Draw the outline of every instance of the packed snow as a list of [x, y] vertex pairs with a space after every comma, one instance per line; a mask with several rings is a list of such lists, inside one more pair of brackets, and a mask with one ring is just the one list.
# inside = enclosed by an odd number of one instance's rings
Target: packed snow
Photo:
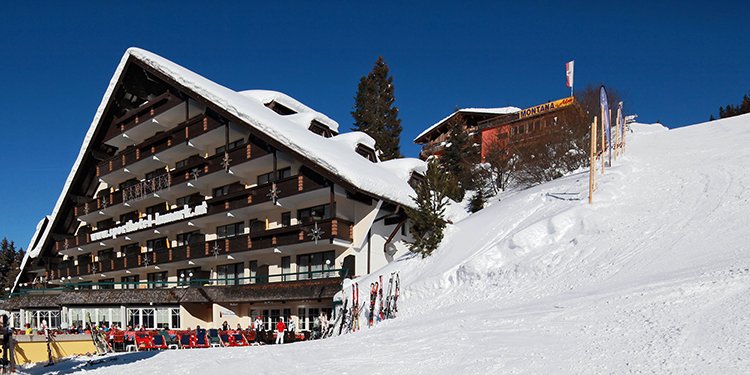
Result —
[[[510, 195], [448, 228], [443, 245], [429, 258], [407, 256], [374, 273], [371, 278], [400, 269], [402, 284], [399, 317], [356, 333], [324, 340], [265, 347], [211, 349], [127, 355], [105, 367], [92, 369], [94, 373], [204, 373], [213, 369], [245, 373], [383, 374], [608, 373], [748, 373], [750, 369], [750, 250], [750, 147], [750, 115], [670, 130], [660, 125], [633, 124], [624, 154], [600, 175], [593, 205], [587, 203], [588, 170]], [[37, 373], [50, 369], [30, 368], [28, 372]], [[363, 277], [359, 285], [369, 285], [369, 277]], [[81, 365], [70, 361], [60, 366]]]

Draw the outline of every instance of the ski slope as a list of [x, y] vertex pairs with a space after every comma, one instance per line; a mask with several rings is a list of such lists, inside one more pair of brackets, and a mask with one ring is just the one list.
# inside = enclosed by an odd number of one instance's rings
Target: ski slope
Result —
[[[733, 118], [669, 130], [660, 125], [634, 124], [625, 153], [599, 178], [593, 206], [587, 204], [588, 170], [514, 194], [448, 228], [444, 243], [429, 259], [403, 258], [374, 275], [401, 269], [402, 289], [399, 318], [356, 333], [321, 341], [275, 346], [164, 352], [123, 356], [109, 365], [91, 369], [96, 373], [205, 374], [219, 371], [241, 373], [383, 374], [608, 373], [750, 373], [750, 157], [750, 114]], [[42, 373], [44, 368], [28, 368], [29, 373]], [[77, 362], [57, 365], [75, 368]], [[370, 285], [366, 277], [359, 285]]]

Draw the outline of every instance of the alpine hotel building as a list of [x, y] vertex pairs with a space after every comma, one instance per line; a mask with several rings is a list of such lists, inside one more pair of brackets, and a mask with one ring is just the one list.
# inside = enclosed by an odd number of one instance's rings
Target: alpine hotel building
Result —
[[341, 278], [373, 272], [407, 251], [408, 225], [403, 206], [412, 206], [413, 185], [426, 166], [416, 158], [380, 162], [372, 138], [360, 132], [338, 134], [338, 123], [280, 92], [257, 90], [235, 92], [148, 51], [132, 48], [125, 53], [109, 85], [52, 214], [39, 221], [11, 297], [0, 305], [11, 313], [14, 327], [28, 323], [37, 328], [44, 318], [54, 328], [85, 324], [88, 315], [96, 323], [179, 329], [198, 326], [218, 327], [223, 321], [247, 327], [255, 316], [262, 315], [269, 329], [280, 317], [295, 319], [299, 330], [311, 329], [313, 317], [332, 308], [332, 296], [341, 289]]

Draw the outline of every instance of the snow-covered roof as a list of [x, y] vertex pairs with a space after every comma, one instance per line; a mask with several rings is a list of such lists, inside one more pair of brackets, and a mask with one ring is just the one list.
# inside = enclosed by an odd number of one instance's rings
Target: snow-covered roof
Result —
[[288, 116], [293, 119], [305, 119], [298, 123], [308, 128], [311, 120], [315, 120], [327, 126], [335, 132], [338, 132], [339, 124], [334, 120], [322, 113], [316, 111], [295, 99], [283, 93], [271, 90], [263, 90], [256, 89], [252, 90], [245, 90], [238, 93], [244, 96], [256, 100], [267, 106], [271, 102], [278, 103], [297, 112], [297, 114]]
[[414, 140], [415, 144], [421, 138], [431, 132], [447, 120], [453, 116], [458, 113], [465, 113], [488, 114], [494, 114], [498, 115], [514, 113], [520, 111], [521, 109], [517, 107], [509, 106], [508, 107], [486, 108], [466, 108], [460, 109], [450, 114], [434, 124], [425, 130], [417, 136]]
[[[101, 118], [126, 64], [130, 57], [138, 60], [231, 114], [253, 128], [263, 133], [297, 153], [305, 157], [333, 175], [365, 192], [400, 205], [415, 207], [413, 200], [414, 191], [406, 180], [388, 168], [372, 162], [354, 153], [349, 144], [320, 136], [300, 126], [300, 119], [324, 119], [323, 123], [330, 126], [334, 124], [337, 131], [338, 123], [307, 107], [285, 94], [263, 90], [248, 90], [240, 93], [218, 84], [171, 61], [148, 51], [137, 48], [128, 48], [117, 67], [85, 136], [78, 155], [65, 182], [63, 189], [50, 216], [50, 222], [37, 242], [36, 237], [40, 234], [36, 232], [31, 242], [39, 245], [29, 249], [23, 261], [24, 266], [31, 259], [39, 256], [69, 191], [83, 159], [91, 145], [92, 140]], [[300, 112], [295, 115], [282, 116], [267, 108], [264, 102], [269, 98]], [[368, 142], [364, 137], [358, 135], [350, 137], [358, 137]]]
[[332, 141], [347, 145], [352, 150], [356, 150], [357, 145], [361, 144], [375, 150], [376, 142], [372, 137], [365, 133], [357, 131], [339, 134], [331, 138]]
[[427, 163], [419, 159], [413, 158], [401, 158], [380, 162], [380, 166], [399, 176], [400, 179], [408, 181], [414, 171], [423, 175], [427, 172]]

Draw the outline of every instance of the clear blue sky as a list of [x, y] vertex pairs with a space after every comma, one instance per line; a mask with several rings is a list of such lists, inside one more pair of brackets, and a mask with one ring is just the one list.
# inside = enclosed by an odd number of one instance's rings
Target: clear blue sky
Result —
[[0, 234], [26, 247], [38, 219], [51, 212], [109, 80], [127, 46], [137, 46], [155, 52], [232, 89], [262, 88], [282, 91], [339, 121], [342, 130], [350, 129], [353, 98], [359, 77], [367, 73], [378, 55], [382, 55], [392, 69], [403, 127], [402, 152], [415, 157], [419, 149], [410, 141], [425, 128], [459, 107], [529, 106], [566, 96], [564, 62], [576, 59], [576, 87], [601, 83], [617, 89], [625, 99], [626, 111], [638, 113], [642, 121], [661, 121], [670, 128], [704, 121], [722, 105], [737, 102], [750, 88], [750, 43], [746, 2], [683, 2], [678, 6], [656, 5], [651, 2], [565, 2], [561, 5], [525, 2], [396, 2], [299, 1], [229, 2], [208, 6], [185, 0], [174, 2], [93, 2], [73, 6], [73, 2], [6, 2], [0, 13], [0, 71], [2, 114], [0, 118], [0, 160], [4, 169], [0, 183]]

